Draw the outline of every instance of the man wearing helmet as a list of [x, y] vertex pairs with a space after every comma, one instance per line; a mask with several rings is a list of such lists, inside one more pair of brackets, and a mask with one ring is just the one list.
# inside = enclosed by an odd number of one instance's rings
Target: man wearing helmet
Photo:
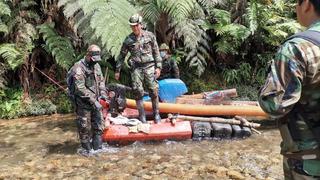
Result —
[[139, 112], [139, 118], [141, 122], [146, 123], [145, 111], [144, 110], [142, 98], [144, 94], [143, 84], [147, 89], [152, 101], [152, 106], [154, 115], [154, 119], [156, 123], [160, 123], [159, 107], [158, 92], [158, 85], [156, 79], [160, 76], [161, 68], [162, 68], [161, 59], [157, 42], [155, 36], [150, 32], [142, 30], [142, 18], [138, 13], [129, 18], [129, 24], [132, 30], [132, 33], [126, 37], [124, 41], [119, 55], [117, 59], [117, 62], [115, 74], [115, 79], [119, 80], [121, 68], [128, 52], [130, 52], [129, 64], [131, 73], [132, 87], [135, 97], [137, 108]]
[[102, 107], [98, 100], [100, 98], [107, 98], [107, 94], [103, 75], [101, 69], [100, 65], [98, 63], [101, 59], [101, 52], [100, 48], [96, 45], [89, 45], [86, 56], [82, 59], [74, 64], [72, 68], [69, 70], [67, 79], [68, 87], [68, 91], [69, 96], [72, 96], [72, 100], [75, 105], [76, 109], [77, 119], [76, 121], [82, 148], [88, 153], [89, 153], [91, 149], [97, 150], [102, 148], [102, 141], [101, 136], [103, 132], [104, 126], [104, 121], [101, 113]]
[[159, 49], [160, 51], [160, 55], [162, 59], [162, 68], [160, 77], [158, 79], [160, 80], [170, 78], [180, 78], [179, 73], [179, 69], [177, 64], [174, 58], [171, 57], [169, 46], [167, 44], [163, 43], [164, 44], [161, 44]]

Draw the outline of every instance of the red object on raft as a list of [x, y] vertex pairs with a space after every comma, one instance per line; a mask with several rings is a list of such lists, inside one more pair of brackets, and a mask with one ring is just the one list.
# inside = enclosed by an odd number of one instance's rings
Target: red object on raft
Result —
[[[104, 131], [102, 137], [103, 141], [112, 142], [121, 142], [138, 141], [159, 140], [172, 139], [176, 140], [191, 139], [192, 137], [192, 130], [190, 122], [188, 121], [177, 120], [174, 124], [164, 119], [162, 121], [160, 124], [156, 124], [150, 121], [150, 128], [148, 133], [139, 132], [137, 133], [133, 133], [129, 132], [128, 126], [111, 124], [107, 116], [107, 109], [104, 109], [103, 113], [106, 120], [106, 125], [108, 126]], [[138, 112], [136, 109], [126, 108], [122, 115], [129, 117], [138, 117]], [[105, 107], [105, 104], [101, 104]]]
[[175, 139], [173, 140], [191, 139], [192, 137], [192, 133], [191, 126], [189, 121], [177, 121], [174, 125], [170, 122], [165, 122], [163, 121], [159, 124], [153, 124], [155, 123], [150, 124], [150, 131], [147, 133], [140, 132], [136, 133], [129, 133], [128, 127], [121, 125], [110, 125], [108, 129], [105, 130], [103, 135], [102, 136], [103, 141], [141, 141], [154, 140]]

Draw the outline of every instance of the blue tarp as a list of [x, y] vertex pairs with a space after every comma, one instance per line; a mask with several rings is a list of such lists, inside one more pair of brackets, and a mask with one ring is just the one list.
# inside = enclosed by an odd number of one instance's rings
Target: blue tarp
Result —
[[[182, 80], [178, 79], [164, 79], [158, 81], [159, 87], [159, 95], [160, 101], [170, 103], [175, 103], [177, 97], [182, 95], [186, 93], [188, 91], [186, 86], [184, 82]], [[145, 101], [151, 100], [149, 96], [144, 96], [143, 99]]]

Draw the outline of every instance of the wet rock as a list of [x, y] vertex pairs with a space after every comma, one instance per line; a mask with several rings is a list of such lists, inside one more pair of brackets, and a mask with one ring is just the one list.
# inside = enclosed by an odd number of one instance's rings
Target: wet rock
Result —
[[227, 175], [227, 173], [228, 169], [224, 167], [218, 167], [216, 174], [218, 177], [223, 177]]
[[276, 180], [274, 178], [268, 177], [264, 180]]
[[37, 123], [33, 122], [29, 123], [27, 123], [24, 127], [29, 129], [33, 129], [37, 127], [39, 125]]
[[206, 166], [206, 168], [207, 172], [212, 173], [216, 173], [218, 170], [220, 168], [215, 165], [210, 164]]
[[229, 170], [227, 173], [229, 177], [236, 180], [241, 180], [246, 178], [239, 172], [233, 170]]
[[277, 158], [273, 158], [270, 160], [274, 163], [280, 163], [281, 161], [281, 160]]
[[156, 154], [152, 155], [150, 158], [152, 163], [153, 162], [157, 161], [161, 159], [161, 156], [160, 156]]
[[152, 176], [147, 175], [143, 175], [142, 178], [145, 179], [149, 180], [152, 179]]
[[201, 160], [200, 156], [197, 155], [193, 155], [192, 157], [192, 161], [200, 161]]

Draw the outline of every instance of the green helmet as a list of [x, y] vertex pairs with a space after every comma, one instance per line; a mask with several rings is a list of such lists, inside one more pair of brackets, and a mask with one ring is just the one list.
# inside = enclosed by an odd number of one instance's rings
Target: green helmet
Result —
[[169, 50], [169, 46], [167, 44], [163, 43], [162, 43], [159, 48], [159, 50]]
[[143, 23], [142, 22], [142, 18], [139, 14], [135, 14], [129, 18], [129, 24], [132, 26], [139, 24]]

